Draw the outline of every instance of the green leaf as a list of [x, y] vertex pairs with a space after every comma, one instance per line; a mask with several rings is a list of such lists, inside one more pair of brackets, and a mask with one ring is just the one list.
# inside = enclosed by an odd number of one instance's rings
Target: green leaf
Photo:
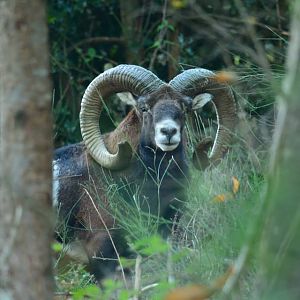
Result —
[[107, 279], [102, 282], [104, 292], [101, 299], [105, 300], [109, 300], [112, 299], [112, 295], [116, 292], [115, 291], [119, 290], [122, 288], [122, 284], [120, 281], [116, 281], [111, 279]]
[[55, 23], [56, 21], [56, 17], [54, 16], [49, 16], [48, 19], [48, 24], [52, 24], [51, 25]]
[[61, 252], [63, 249], [63, 245], [61, 243], [55, 242], [53, 243], [52, 243], [51, 247], [54, 252]]
[[135, 265], [135, 261], [137, 260], [133, 259], [130, 259], [122, 257], [120, 257], [120, 260], [123, 267], [126, 268], [133, 267]]
[[174, 32], [175, 31], [175, 27], [171, 24], [168, 24], [168, 28], [169, 30]]
[[183, 249], [177, 252], [172, 255], [172, 261], [175, 262], [179, 262], [184, 258], [188, 257], [190, 254], [190, 250], [188, 249]]
[[124, 290], [126, 289], [123, 290], [119, 293], [118, 300], [127, 300], [136, 295], [136, 292], [133, 290]]
[[234, 65], [238, 66], [240, 63], [240, 56], [236, 55], [234, 55]]
[[168, 251], [168, 245], [160, 236], [156, 235], [146, 238], [137, 241], [133, 246], [134, 250], [141, 254], [149, 256], [150, 255], [159, 254], [164, 253]]
[[162, 41], [158, 40], [156, 41], [155, 41], [151, 48], [159, 48], [161, 46], [161, 42]]
[[87, 54], [88, 52], [88, 56], [92, 59], [96, 56], [96, 50], [93, 48], [89, 48]]
[[74, 300], [82, 300], [87, 298], [93, 300], [102, 299], [99, 297], [103, 294], [98, 286], [93, 284], [94, 285], [89, 285], [85, 287], [74, 292], [73, 297]]

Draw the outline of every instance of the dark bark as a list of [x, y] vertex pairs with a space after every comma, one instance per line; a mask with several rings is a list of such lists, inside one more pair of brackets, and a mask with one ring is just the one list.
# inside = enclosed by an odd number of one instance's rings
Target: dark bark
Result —
[[41, 0], [24, 1], [18, 0], [0, 0], [0, 109], [1, 117], [0, 188], [0, 299], [52, 299], [52, 291], [53, 287], [50, 244], [52, 238], [51, 197], [51, 163], [52, 151], [51, 94], [49, 80], [47, 32], [45, 8], [45, 2]]
[[179, 27], [180, 25], [174, 21], [171, 23], [174, 28], [174, 31], [170, 31], [169, 33], [169, 37], [168, 39], [170, 43], [169, 49], [168, 64], [168, 79], [170, 80], [175, 77], [178, 73], [179, 64], [180, 58], [180, 47], [178, 39], [179, 33]]
[[140, 64], [141, 60], [140, 54], [141, 42], [140, 38], [141, 32], [141, 21], [138, 15], [140, 10], [139, 5], [139, 0], [129, 0], [127, 1], [120, 1], [121, 20], [122, 22], [123, 36], [125, 47], [125, 57], [126, 63], [131, 64]]

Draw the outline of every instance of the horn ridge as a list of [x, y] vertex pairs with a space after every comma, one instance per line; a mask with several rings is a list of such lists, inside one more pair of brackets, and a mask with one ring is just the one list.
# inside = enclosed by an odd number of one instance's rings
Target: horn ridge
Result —
[[166, 83], [158, 78], [155, 74], [148, 70], [138, 66], [132, 65], [123, 65], [125, 64], [109, 69], [96, 77], [88, 86], [82, 98], [80, 116], [80, 126], [83, 140], [90, 155], [103, 167], [113, 170], [123, 169], [129, 164], [132, 155], [132, 151], [128, 143], [120, 143], [116, 153], [110, 153], [107, 148], [99, 125], [99, 120], [103, 105], [103, 101], [113, 94], [121, 92], [130, 92], [138, 96], [150, 93]]
[[216, 164], [227, 150], [232, 139], [233, 133], [237, 120], [237, 111], [235, 99], [231, 89], [228, 85], [218, 82], [215, 73], [209, 70], [201, 68], [196, 68], [187, 70], [173, 78], [169, 83], [175, 90], [190, 97], [194, 97], [202, 93], [210, 93], [213, 97], [212, 102], [213, 102], [217, 116], [218, 126], [217, 132], [213, 144], [212, 149], [208, 157], [209, 162], [212, 164]]

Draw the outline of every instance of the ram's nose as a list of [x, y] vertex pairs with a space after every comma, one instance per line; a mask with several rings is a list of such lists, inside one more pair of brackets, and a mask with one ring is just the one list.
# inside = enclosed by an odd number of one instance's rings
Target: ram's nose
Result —
[[172, 138], [177, 132], [177, 128], [172, 127], [168, 127], [166, 128], [162, 128], [160, 129], [161, 133], [162, 134], [166, 136], [169, 142], [170, 142]]

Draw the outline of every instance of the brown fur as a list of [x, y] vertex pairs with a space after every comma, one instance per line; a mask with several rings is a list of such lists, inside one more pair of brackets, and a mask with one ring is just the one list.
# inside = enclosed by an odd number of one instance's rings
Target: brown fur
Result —
[[134, 151], [136, 151], [139, 143], [141, 128], [140, 120], [137, 113], [136, 109], [132, 109], [122, 121], [116, 129], [110, 133], [106, 134], [104, 138], [107, 149], [112, 153], [116, 153], [118, 149], [117, 148], [118, 143], [128, 141]]

